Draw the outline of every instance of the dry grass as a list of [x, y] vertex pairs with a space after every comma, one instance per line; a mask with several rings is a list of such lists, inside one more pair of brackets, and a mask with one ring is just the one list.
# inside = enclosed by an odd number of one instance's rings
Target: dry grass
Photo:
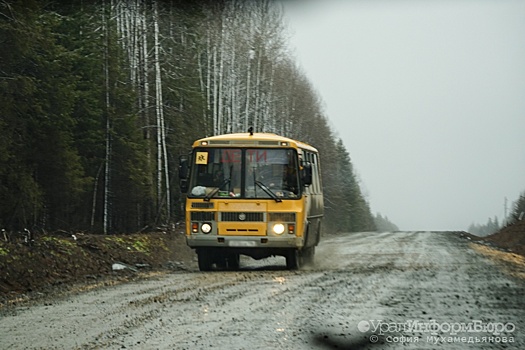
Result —
[[483, 245], [472, 243], [469, 245], [476, 251], [489, 258], [493, 261], [498, 265], [502, 267], [505, 272], [511, 275], [519, 278], [525, 282], [525, 257], [514, 253], [502, 251], [500, 250]]

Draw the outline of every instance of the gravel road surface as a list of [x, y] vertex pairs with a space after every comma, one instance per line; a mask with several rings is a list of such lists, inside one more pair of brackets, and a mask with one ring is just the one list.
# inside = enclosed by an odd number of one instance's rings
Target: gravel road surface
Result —
[[477, 251], [469, 241], [457, 233], [437, 232], [397, 232], [393, 233], [355, 233], [324, 239], [317, 250], [315, 266], [298, 271], [286, 271], [283, 257], [257, 261], [242, 258], [240, 271], [198, 272], [197, 268], [162, 275], [142, 281], [101, 288], [70, 296], [47, 300], [5, 311], [0, 316], [0, 349], [311, 349], [500, 349], [525, 349], [524, 281], [508, 273], [505, 267]]

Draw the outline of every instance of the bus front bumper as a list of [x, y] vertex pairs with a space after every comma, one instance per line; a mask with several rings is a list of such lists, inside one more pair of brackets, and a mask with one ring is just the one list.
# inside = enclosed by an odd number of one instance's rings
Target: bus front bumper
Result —
[[303, 247], [304, 242], [302, 237], [290, 236], [279, 237], [269, 236], [228, 236], [206, 235], [198, 234], [200, 235], [192, 235], [186, 236], [187, 245], [193, 248], [205, 247], [222, 248], [220, 247], [229, 248], [297, 248], [299, 249]]

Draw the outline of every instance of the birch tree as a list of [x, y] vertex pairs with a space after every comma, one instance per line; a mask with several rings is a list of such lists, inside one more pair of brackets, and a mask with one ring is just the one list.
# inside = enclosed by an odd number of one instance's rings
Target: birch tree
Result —
[[[162, 78], [160, 62], [159, 18], [157, 1], [153, 1], [153, 5], [154, 15], [153, 14], [154, 27], [155, 69], [156, 106], [157, 132], [157, 193], [159, 202], [158, 207], [159, 214], [162, 212], [163, 204], [165, 204], [165, 223], [169, 222], [171, 209], [170, 200], [171, 193], [170, 193], [169, 170], [168, 157], [166, 143], [166, 130], [163, 105], [162, 84]], [[164, 195], [162, 186], [164, 184]], [[164, 176], [164, 183], [161, 177]]]
[[202, 89], [206, 93], [214, 134], [246, 130], [250, 125], [261, 131], [273, 131], [268, 129], [273, 117], [267, 114], [275, 108], [277, 102], [273, 94], [274, 63], [283, 55], [283, 28], [280, 10], [272, 6], [270, 1], [255, 2], [238, 0], [228, 2], [222, 7], [213, 7], [208, 13], [209, 21], [206, 22], [206, 34], [203, 52], [199, 67]]

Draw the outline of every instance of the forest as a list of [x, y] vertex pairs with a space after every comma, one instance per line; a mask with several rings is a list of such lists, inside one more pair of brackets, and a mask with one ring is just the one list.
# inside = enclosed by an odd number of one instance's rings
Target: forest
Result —
[[521, 192], [517, 200], [512, 204], [511, 208], [509, 215], [505, 215], [501, 223], [499, 221], [497, 216], [493, 217], [495, 219], [489, 218], [486, 224], [482, 224], [472, 223], [469, 227], [467, 231], [481, 237], [488, 236], [495, 233], [508, 226], [517, 223], [525, 218], [525, 192]]
[[282, 8], [274, 1], [222, 0], [192, 2], [178, 1], [101, 0], [97, 1], [6, 1], [0, 1], [0, 167], [0, 227], [10, 230], [73, 230], [108, 234], [153, 230], [182, 220], [184, 198], [178, 187], [178, 158], [189, 152], [193, 140], [207, 136], [246, 131], [250, 125], [258, 132], [271, 132], [306, 142], [320, 149], [325, 202], [325, 232], [375, 230], [374, 218], [355, 175], [349, 152], [329, 124], [321, 99], [291, 54]]

